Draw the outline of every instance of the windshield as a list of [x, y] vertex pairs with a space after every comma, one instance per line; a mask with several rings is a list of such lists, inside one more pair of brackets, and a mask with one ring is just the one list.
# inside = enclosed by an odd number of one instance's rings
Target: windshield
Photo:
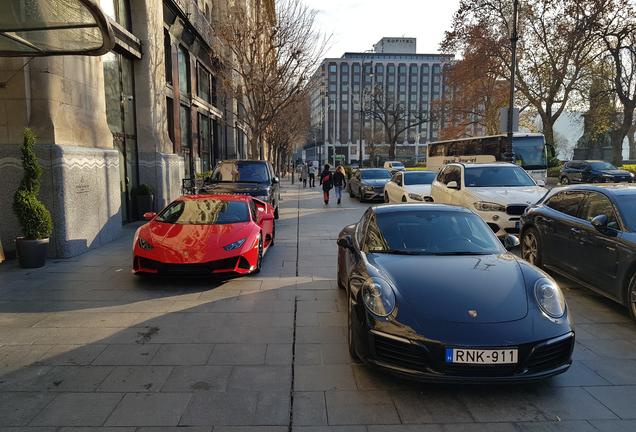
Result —
[[431, 171], [413, 171], [404, 173], [404, 185], [411, 185], [432, 184], [436, 176], [436, 173]]
[[521, 187], [536, 186], [534, 182], [525, 171], [517, 166], [510, 165], [497, 166], [471, 167], [465, 169], [465, 180], [464, 184], [468, 187]]
[[402, 163], [400, 162], [395, 162], [391, 163], [392, 167], [404, 168], [402, 167], [404, 167]]
[[265, 182], [269, 180], [269, 176], [267, 166], [265, 163], [235, 161], [237, 162], [222, 162], [217, 164], [209, 180], [216, 182]]
[[172, 203], [158, 215], [155, 221], [169, 223], [179, 225], [216, 225], [249, 222], [250, 220], [247, 203], [243, 201], [228, 201], [200, 199], [202, 200], [190, 200], [176, 201]]
[[537, 136], [533, 137], [513, 137], [513, 150], [515, 154], [515, 160], [521, 167], [527, 170], [531, 170], [546, 169], [547, 167], [545, 144], [543, 136]]
[[599, 170], [617, 170], [618, 168], [611, 164], [612, 163], [604, 162], [590, 162], [589, 165], [590, 165], [592, 169]]
[[361, 178], [364, 179], [390, 179], [392, 176], [390, 172], [388, 170], [384, 169], [369, 169], [361, 171]]
[[371, 253], [387, 253], [424, 255], [439, 254], [497, 254], [506, 252], [500, 242], [494, 235], [492, 231], [478, 215], [462, 211], [424, 211], [419, 209], [379, 213], [375, 215], [375, 219], [370, 221], [365, 240], [367, 250]]

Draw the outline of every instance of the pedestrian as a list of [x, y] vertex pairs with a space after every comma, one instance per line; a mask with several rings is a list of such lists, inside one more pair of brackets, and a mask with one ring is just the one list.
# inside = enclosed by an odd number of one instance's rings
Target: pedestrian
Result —
[[313, 164], [313, 162], [310, 162], [308, 169], [309, 182], [309, 186], [311, 187], [315, 187], [315, 168]]
[[306, 163], [302, 165], [301, 172], [301, 178], [303, 183], [303, 187], [306, 187], [307, 185], [308, 171], [308, 167]]
[[344, 169], [342, 165], [339, 165], [336, 169], [333, 175], [333, 184], [335, 188], [335, 191], [337, 199], [337, 204], [341, 204], [343, 186], [344, 188], [346, 185], [346, 175]]
[[325, 163], [324, 170], [320, 175], [320, 180], [319, 182], [322, 186], [324, 198], [325, 205], [327, 205], [329, 201], [329, 192], [333, 186], [333, 180], [332, 175], [330, 171], [330, 165]]

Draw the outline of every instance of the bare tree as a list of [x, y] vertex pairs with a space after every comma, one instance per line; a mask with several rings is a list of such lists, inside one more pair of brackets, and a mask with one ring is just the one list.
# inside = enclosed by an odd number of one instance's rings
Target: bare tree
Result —
[[299, 0], [281, 0], [276, 2], [275, 11], [273, 1], [256, 2], [257, 7], [249, 10], [243, 6], [233, 6], [227, 15], [214, 24], [221, 54], [219, 73], [225, 92], [237, 101], [237, 115], [248, 127], [250, 134], [250, 157], [257, 158], [263, 135], [275, 117], [293, 102], [296, 94], [301, 91], [307, 83], [311, 73], [322, 57], [329, 38], [317, 31], [315, 25], [316, 11], [307, 7]]
[[404, 142], [404, 133], [410, 129], [429, 121], [428, 111], [424, 110], [416, 104], [408, 105], [406, 101], [402, 101], [395, 92], [385, 91], [384, 87], [380, 84], [375, 84], [362, 94], [363, 115], [372, 121], [381, 124], [384, 132], [384, 138], [389, 147], [388, 150], [389, 159], [395, 159], [395, 148], [398, 141]]

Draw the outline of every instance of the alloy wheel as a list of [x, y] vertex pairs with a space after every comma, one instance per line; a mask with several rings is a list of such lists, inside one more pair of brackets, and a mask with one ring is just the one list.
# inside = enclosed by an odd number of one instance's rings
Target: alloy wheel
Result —
[[534, 265], [537, 261], [538, 249], [538, 244], [537, 239], [533, 232], [529, 232], [524, 235], [523, 239], [522, 248], [522, 258], [528, 262]]

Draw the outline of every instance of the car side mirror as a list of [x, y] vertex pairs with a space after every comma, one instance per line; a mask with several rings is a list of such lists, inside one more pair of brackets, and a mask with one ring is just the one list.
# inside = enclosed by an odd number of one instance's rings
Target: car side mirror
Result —
[[273, 176], [272, 182], [275, 183], [279, 183], [279, 178], [280, 177], [276, 176], [274, 178]]
[[349, 235], [345, 235], [337, 239], [337, 245], [344, 248], [349, 249], [353, 249], [353, 245], [351, 236]]
[[451, 181], [447, 184], [447, 188], [454, 189], [459, 189], [459, 187], [457, 181]]
[[154, 212], [148, 212], [143, 215], [144, 219], [148, 220], [152, 220], [156, 215], [156, 213]]
[[591, 223], [595, 228], [599, 229], [606, 228], [607, 226], [607, 216], [605, 215], [599, 215], [592, 219]]
[[520, 244], [520, 240], [515, 236], [509, 234], [505, 236], [504, 241], [504, 247], [509, 251], [519, 246]]
[[267, 221], [274, 220], [274, 215], [270, 213], [260, 212], [259, 211], [259, 215], [262, 221]]
[[537, 182], [536, 182], [538, 186], [543, 187], [545, 187], [545, 182], [542, 180], [537, 180]]

